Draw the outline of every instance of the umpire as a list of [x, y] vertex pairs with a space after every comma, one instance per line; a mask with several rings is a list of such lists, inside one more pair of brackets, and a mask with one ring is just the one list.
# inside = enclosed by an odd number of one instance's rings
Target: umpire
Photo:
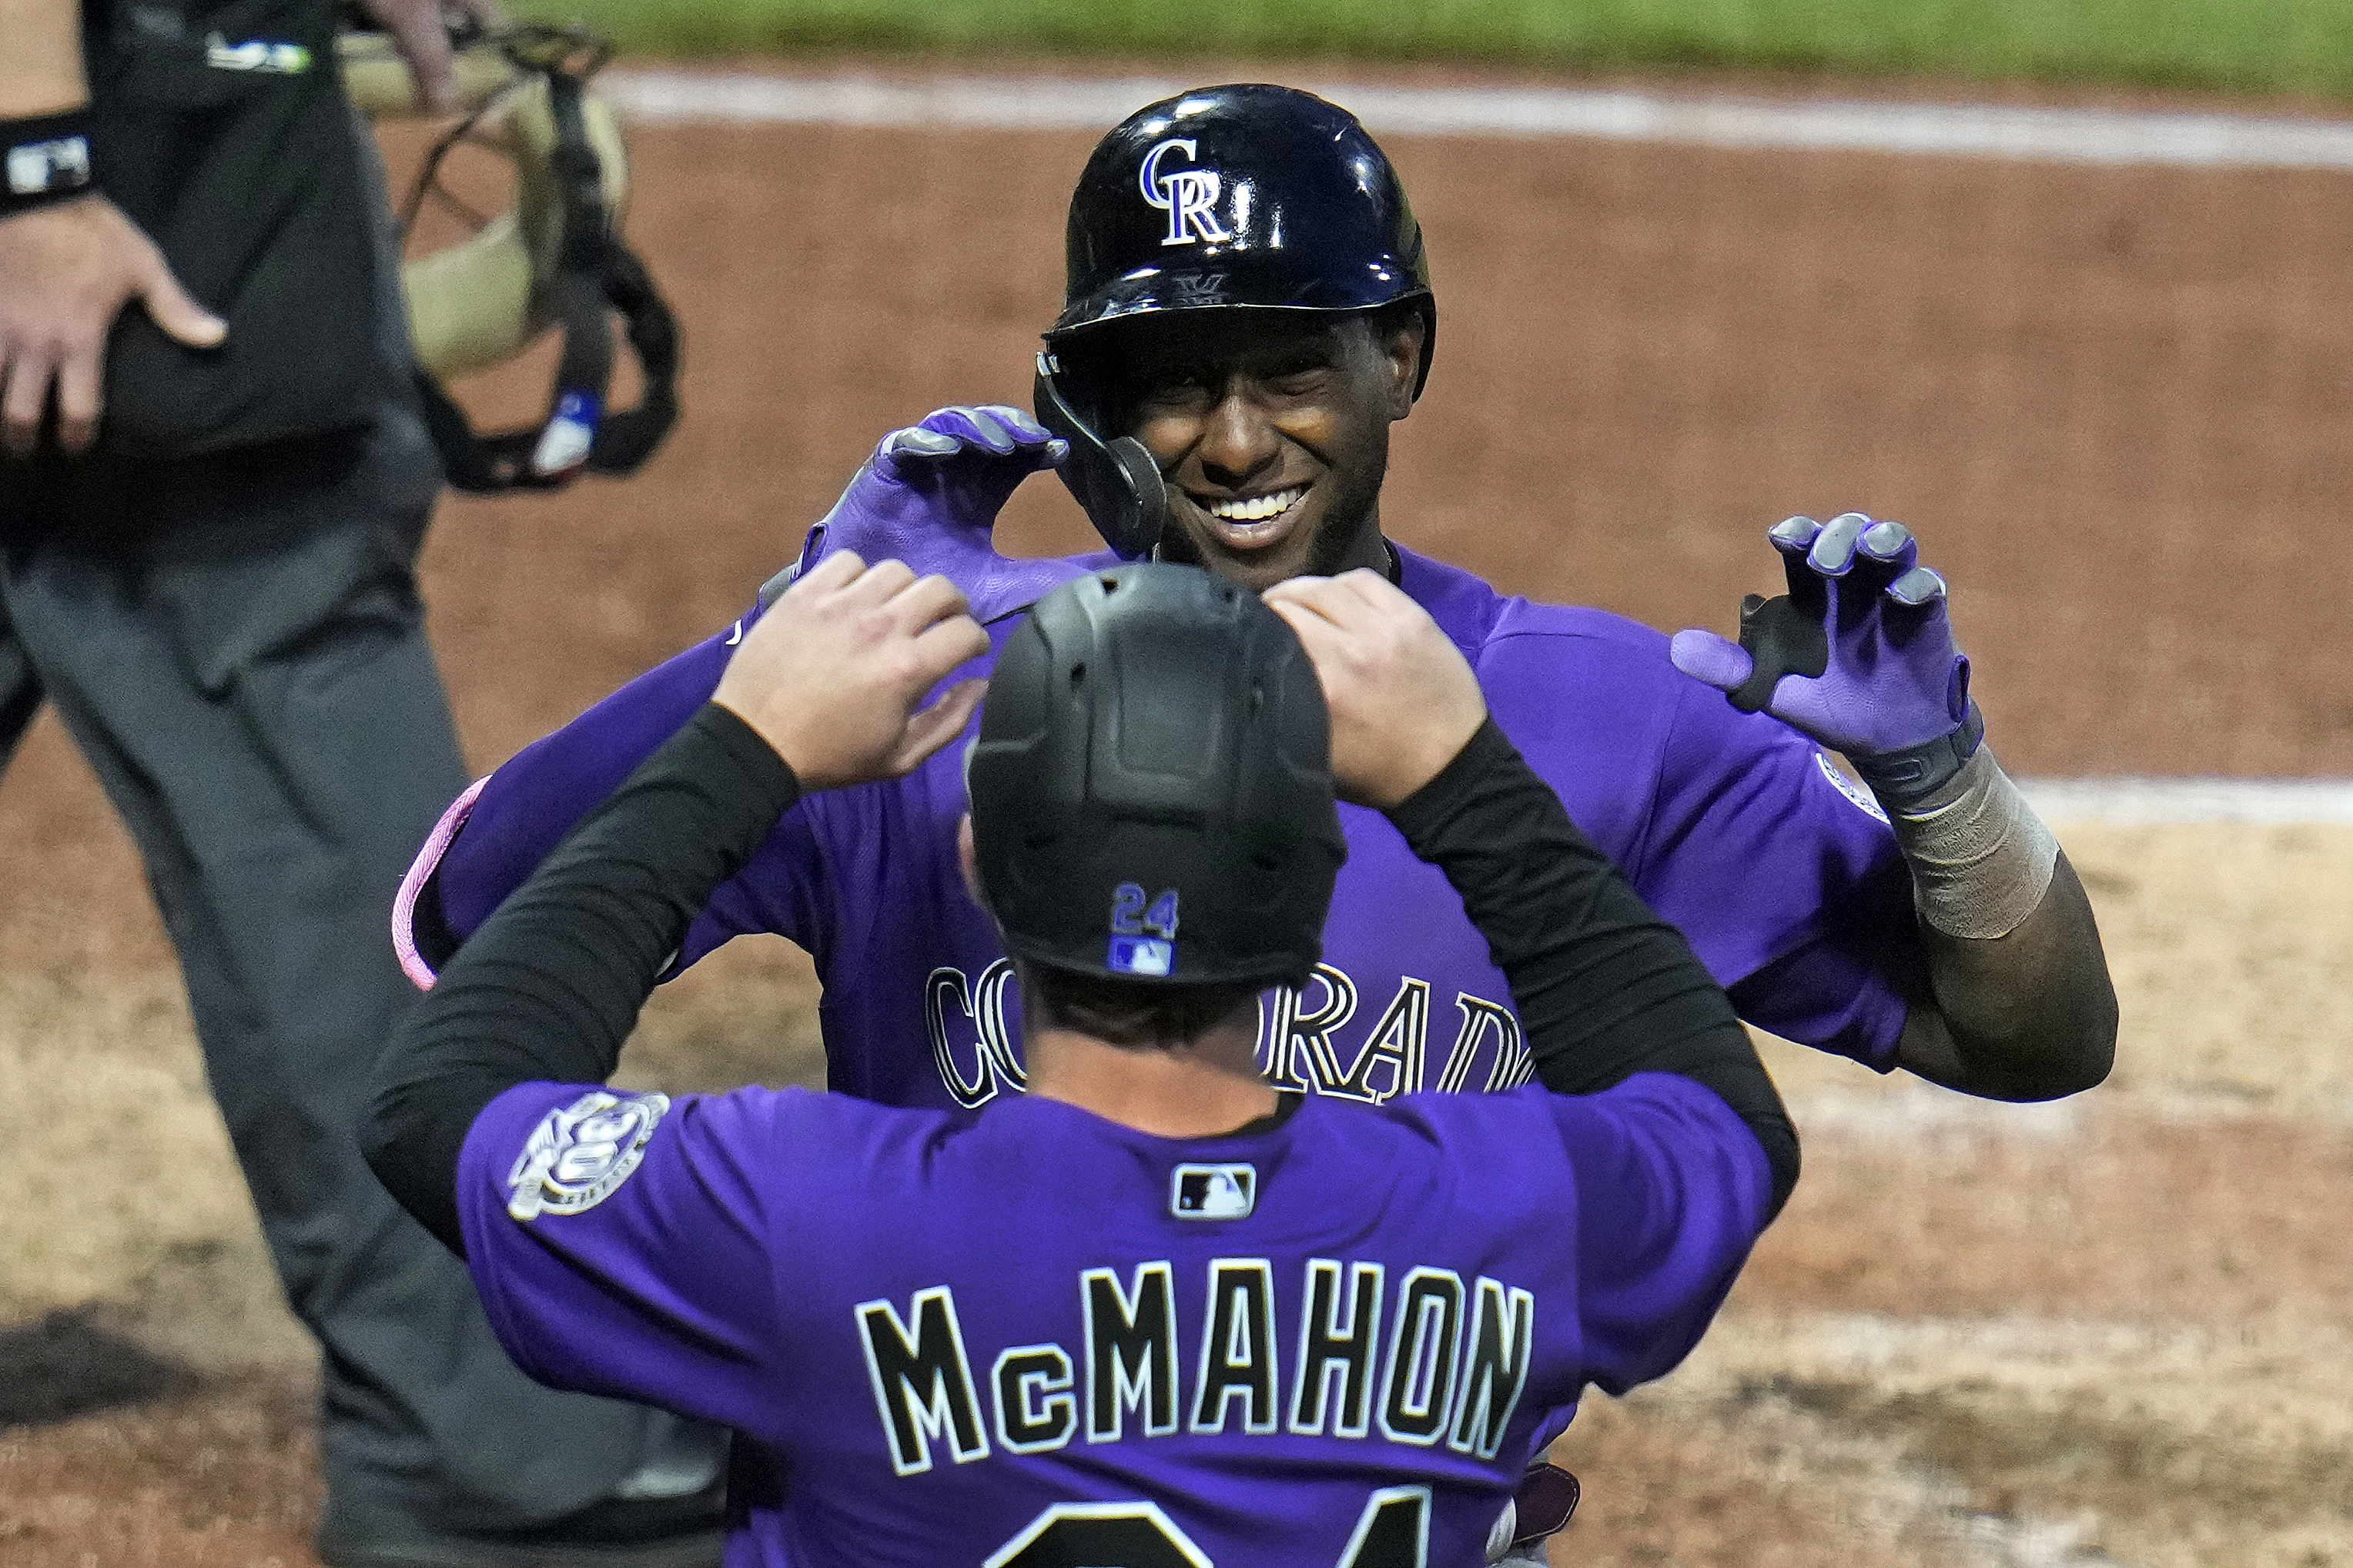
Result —
[[[1021, 987], [1029, 1090], [972, 1112], [892, 1108], [790, 1089], [673, 1100], [599, 1087], [686, 924], [804, 793], [902, 774], [964, 731], [978, 681], [915, 710], [925, 690], [989, 647], [948, 582], [838, 552], [801, 577], [746, 636], [714, 694], [462, 948], [383, 1063], [367, 1141], [372, 1164], [416, 1215], [466, 1254], [503, 1342], [554, 1385], [647, 1397], [739, 1429], [731, 1563], [1206, 1567], [1212, 1563], [1388, 1568], [1496, 1556], [1515, 1536], [1510, 1501], [1530, 1456], [1563, 1428], [1588, 1382], [1615, 1392], [1671, 1369], [1696, 1340], [1797, 1173], [1797, 1139], [1732, 1009], [1680, 935], [1648, 910], [1491, 721], [1470, 665], [1424, 611], [1373, 572], [1290, 582], [1259, 596], [1192, 567], [1137, 563], [1081, 576], [1043, 598], [1006, 644], [966, 763], [965, 875], [1002, 930]], [[1256, 1061], [1261, 993], [1311, 970], [1344, 846], [1335, 782], [1444, 872], [1506, 972], [1543, 1084], [1488, 1096], [1413, 1093], [1379, 1107], [1277, 1089]]]
[[[415, 408], [380, 175], [338, 80], [332, 0], [0, 0], [0, 759], [8, 756], [44, 700], [54, 704], [135, 838], [180, 960], [208, 1071], [289, 1302], [322, 1347], [327, 1504], [318, 1550], [341, 1568], [517, 1568], [565, 1563], [659, 1566], [716, 1562], [716, 1456], [667, 1415], [537, 1387], [499, 1351], [463, 1271], [370, 1177], [352, 1137], [368, 1065], [412, 999], [378, 936], [407, 854], [465, 777], [411, 572], [441, 477]], [[435, 100], [450, 92], [448, 48], [434, 0], [373, 0]]]

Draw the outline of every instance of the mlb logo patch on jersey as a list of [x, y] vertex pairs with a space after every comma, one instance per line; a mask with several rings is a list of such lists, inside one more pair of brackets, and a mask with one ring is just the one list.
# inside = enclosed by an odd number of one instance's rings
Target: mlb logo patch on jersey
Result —
[[1172, 1173], [1170, 1210], [1174, 1217], [1219, 1221], [1248, 1216], [1254, 1208], [1256, 1179], [1255, 1166], [1246, 1163], [1209, 1164], [1189, 1163], [1176, 1165]]

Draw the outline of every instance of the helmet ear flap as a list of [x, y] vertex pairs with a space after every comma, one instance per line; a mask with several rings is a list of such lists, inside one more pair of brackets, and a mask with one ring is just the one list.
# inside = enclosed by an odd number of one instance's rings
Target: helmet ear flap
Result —
[[1166, 487], [1156, 463], [1139, 440], [1124, 436], [1105, 440], [1076, 409], [1061, 385], [1062, 367], [1050, 349], [1039, 353], [1032, 401], [1039, 422], [1071, 446], [1070, 455], [1059, 470], [1063, 480], [1114, 553], [1126, 560], [1144, 559], [1158, 542], [1170, 517]]

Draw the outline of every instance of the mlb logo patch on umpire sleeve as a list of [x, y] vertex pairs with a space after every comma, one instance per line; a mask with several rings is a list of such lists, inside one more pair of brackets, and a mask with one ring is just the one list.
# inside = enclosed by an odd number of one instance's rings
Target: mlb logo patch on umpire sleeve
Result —
[[1176, 1166], [1172, 1173], [1170, 1211], [1176, 1218], [1222, 1220], [1246, 1217], [1254, 1208], [1256, 1176], [1255, 1166], [1246, 1163], [1210, 1164], [1186, 1163]]

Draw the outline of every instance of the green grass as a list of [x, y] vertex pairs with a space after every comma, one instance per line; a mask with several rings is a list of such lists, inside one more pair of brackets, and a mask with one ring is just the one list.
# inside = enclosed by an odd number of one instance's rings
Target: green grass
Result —
[[2353, 0], [512, 0], [524, 15], [594, 22], [634, 51], [675, 55], [873, 51], [974, 57], [1013, 54], [1388, 61], [1445, 60], [1560, 68], [1707, 68], [2116, 83], [2353, 99]]

